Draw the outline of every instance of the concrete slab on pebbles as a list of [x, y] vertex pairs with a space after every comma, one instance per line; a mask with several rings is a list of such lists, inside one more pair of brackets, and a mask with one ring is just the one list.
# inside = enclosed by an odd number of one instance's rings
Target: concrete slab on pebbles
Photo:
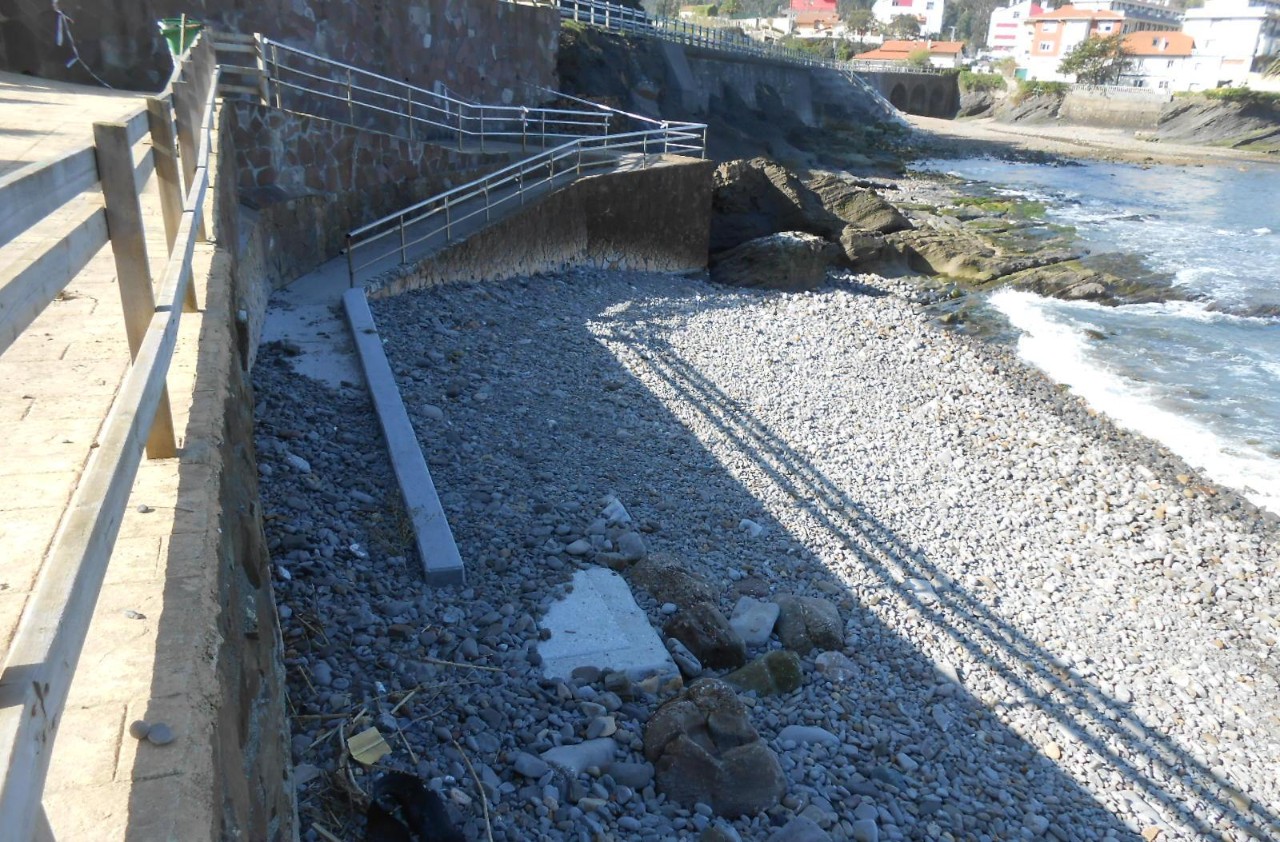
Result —
[[634, 679], [642, 679], [652, 675], [675, 676], [680, 675], [670, 655], [621, 576], [605, 568], [593, 568], [577, 571], [572, 580], [573, 589], [565, 598], [553, 604], [543, 619], [542, 625], [552, 636], [537, 646], [547, 678], [569, 679], [575, 668], [592, 667], [624, 672]]

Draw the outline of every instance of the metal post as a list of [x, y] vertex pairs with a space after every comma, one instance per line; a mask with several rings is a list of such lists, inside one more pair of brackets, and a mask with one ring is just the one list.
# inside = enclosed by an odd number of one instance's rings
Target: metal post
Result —
[[485, 151], [486, 128], [485, 124], [486, 120], [484, 110], [482, 105], [480, 112], [480, 151], [483, 152]]
[[490, 196], [488, 183], [484, 184], [485, 215], [486, 223], [490, 221]]
[[544, 110], [541, 115], [541, 119], [542, 149], [546, 150], [547, 142], [546, 119], [546, 111]]
[[355, 272], [353, 254], [353, 243], [351, 235], [349, 233], [346, 237], [346, 253], [349, 276], [349, 288], [354, 288], [354, 276]]
[[346, 96], [348, 107], [349, 119], [349, 123], [354, 125], [354, 107], [352, 99], [352, 70], [348, 67], [347, 72]]
[[528, 111], [527, 107], [522, 106], [521, 123], [521, 146], [522, 152], [527, 150], [527, 137]]
[[406, 92], [407, 112], [409, 127], [409, 137], [411, 141], [415, 140], [414, 118], [413, 109], [413, 98], [412, 87], [406, 84]]
[[661, 126], [663, 133], [663, 154], [667, 154], [669, 151], [669, 125], [667, 121], [662, 121]]
[[579, 141], [577, 148], [577, 155], [576, 174], [581, 175], [582, 167], [582, 146]]
[[704, 161], [707, 156], [707, 129], [704, 125], [702, 132], [702, 144], [701, 157]]
[[445, 203], [446, 229], [446, 242], [452, 242], [451, 211], [451, 197], [445, 196]]
[[400, 239], [401, 265], [407, 263], [407, 242], [405, 221], [405, 217], [402, 213], [398, 220]]
[[649, 136], [647, 133], [642, 136], [642, 169], [647, 168], [647, 147]]
[[280, 51], [275, 49], [274, 43], [271, 47], [271, 68], [274, 74], [272, 78], [275, 83], [275, 107], [280, 107], [280, 81], [279, 77], [280, 73]]

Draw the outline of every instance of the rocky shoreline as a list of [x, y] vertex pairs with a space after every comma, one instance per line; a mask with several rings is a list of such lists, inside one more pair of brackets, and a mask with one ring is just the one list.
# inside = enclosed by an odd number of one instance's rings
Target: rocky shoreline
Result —
[[[800, 293], [731, 289], [697, 278], [580, 271], [502, 283], [442, 288], [375, 303], [375, 314], [470, 574], [468, 588], [425, 592], [405, 535], [371, 408], [357, 389], [335, 391], [291, 374], [285, 348], [265, 347], [255, 373], [264, 500], [286, 647], [304, 839], [359, 837], [370, 779], [346, 758], [345, 737], [375, 726], [393, 751], [378, 765], [417, 774], [444, 795], [468, 839], [744, 839], [748, 840], [1057, 838], [1236, 839], [1276, 832], [1280, 798], [1270, 767], [1280, 750], [1276, 700], [1277, 518], [1202, 479], [1159, 446], [1115, 428], [1002, 349], [939, 328], [910, 301], [921, 293], [908, 281], [837, 272], [819, 289]], [[551, 682], [541, 675], [539, 621], [577, 569], [620, 566], [656, 629], [689, 612], [731, 614], [745, 596], [764, 604], [807, 599], [838, 618], [839, 637], [808, 650], [780, 628], [744, 649], [744, 659], [785, 656], [799, 665], [799, 688], [734, 694], [743, 707], [730, 719], [754, 731], [784, 776], [777, 802], [737, 816], [706, 801], [680, 803], [648, 730], [678, 689], [639, 685], [609, 673]], [[607, 498], [623, 501], [635, 525], [620, 532], [599, 514]], [[646, 557], [635, 567], [614, 560], [622, 538]], [[709, 658], [685, 680], [732, 674]], [[576, 771], [562, 758], [607, 746]]]

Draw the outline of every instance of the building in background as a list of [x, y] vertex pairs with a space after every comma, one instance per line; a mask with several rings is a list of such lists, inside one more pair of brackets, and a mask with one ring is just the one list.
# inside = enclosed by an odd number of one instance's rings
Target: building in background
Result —
[[1206, 0], [1205, 6], [1185, 11], [1183, 31], [1195, 41], [1197, 54], [1206, 58], [1213, 57], [1220, 59], [1217, 84], [1237, 86], [1250, 81], [1251, 72], [1259, 70], [1263, 59], [1280, 53], [1280, 3], [1262, 0]]
[[876, 0], [872, 8], [872, 12], [880, 23], [887, 24], [900, 15], [914, 16], [920, 24], [920, 34], [924, 36], [937, 35], [941, 33], [945, 0]]
[[931, 65], [938, 68], [954, 68], [962, 66], [964, 43], [959, 41], [905, 40], [887, 40], [877, 49], [855, 56], [855, 60], [906, 62], [913, 52], [928, 51]]
[[1082, 10], [1118, 12], [1124, 17], [1123, 32], [1128, 33], [1136, 31], [1178, 31], [1182, 24], [1182, 13], [1180, 9], [1159, 0], [1075, 0], [1074, 7]]
[[1023, 0], [1002, 8], [992, 10], [986, 42], [988, 50], [1000, 58], [1011, 56], [1021, 61], [1029, 54], [1031, 41], [1031, 29], [1024, 25], [1026, 20], [1033, 15], [1039, 15], [1052, 8], [1052, 4], [1042, 4], [1036, 0]]
[[1198, 55], [1193, 38], [1184, 32], [1138, 31], [1127, 34], [1123, 42], [1125, 52], [1131, 57], [1128, 66], [1118, 79], [1120, 85], [1166, 91], [1196, 91], [1215, 87], [1221, 61], [1218, 57]]
[[1045, 81], [1074, 82], [1074, 76], [1059, 73], [1058, 67], [1062, 60], [1074, 47], [1090, 37], [1106, 37], [1123, 32], [1124, 14], [1115, 11], [1083, 9], [1068, 5], [1052, 11], [1045, 11], [1031, 16], [1023, 24], [1031, 31], [1029, 53], [1020, 63], [1026, 70], [1026, 79]]

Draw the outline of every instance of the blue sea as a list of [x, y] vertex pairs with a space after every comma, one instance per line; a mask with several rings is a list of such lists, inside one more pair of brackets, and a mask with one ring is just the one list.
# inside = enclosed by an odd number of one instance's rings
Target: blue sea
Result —
[[[1280, 165], [1252, 163], [1197, 167], [1151, 166], [1099, 163], [1065, 166], [969, 159], [930, 162], [924, 168], [960, 176], [974, 192], [1034, 200], [1045, 204], [1047, 221], [1075, 227], [1077, 243], [1091, 251], [1090, 261], [1115, 274], [1156, 275], [1195, 295], [1197, 301], [1112, 307], [1051, 299], [1007, 289], [991, 294], [986, 303], [1012, 326], [1020, 355], [1120, 425], [1160, 442], [1216, 482], [1237, 489], [1256, 504], [1280, 514], [1280, 172]], [[1270, 306], [1271, 317], [1252, 315]]]

